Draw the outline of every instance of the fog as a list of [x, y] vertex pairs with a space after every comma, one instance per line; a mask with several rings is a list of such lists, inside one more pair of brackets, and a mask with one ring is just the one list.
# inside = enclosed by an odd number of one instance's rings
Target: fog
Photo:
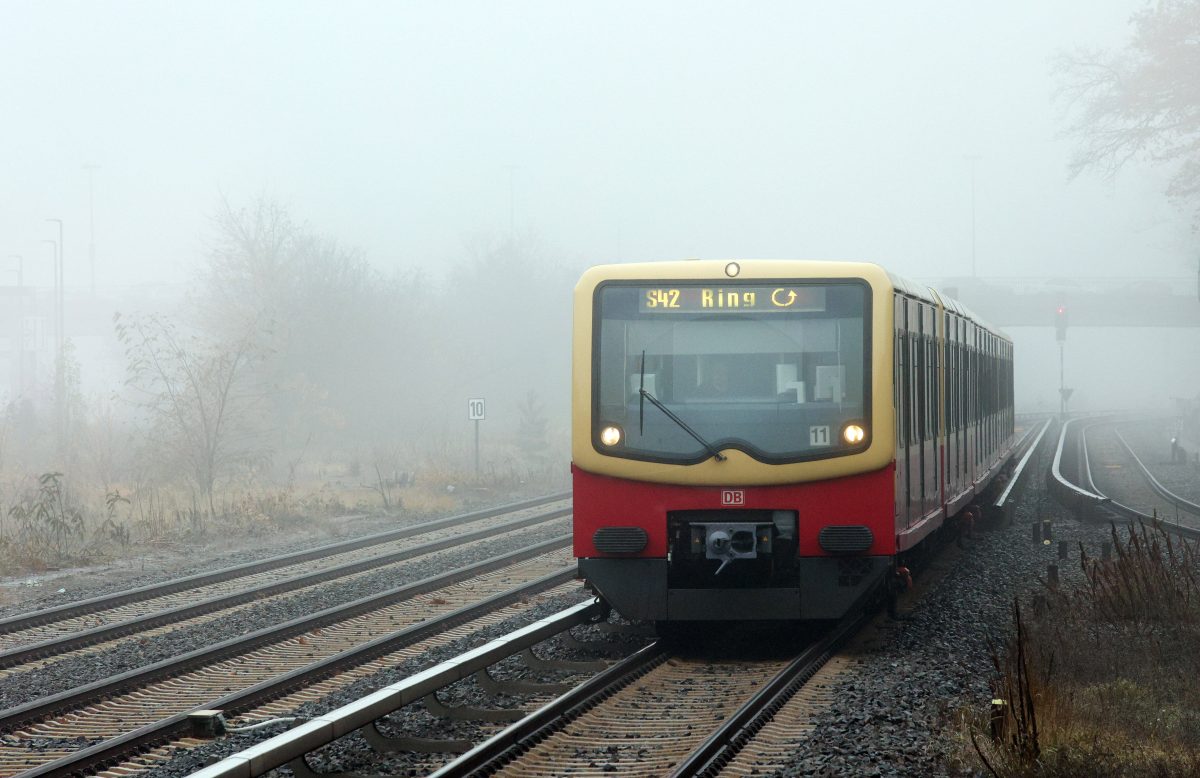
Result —
[[[223, 353], [249, 329], [256, 332], [245, 414], [264, 423], [212, 465], [218, 484], [277, 480], [309, 467], [313, 479], [374, 463], [380, 473], [422, 468], [431, 448], [444, 471], [470, 471], [474, 427], [465, 417], [466, 398], [487, 397], [483, 466], [521, 478], [566, 472], [570, 288], [588, 264], [696, 257], [836, 258], [874, 261], [903, 276], [967, 290], [965, 279], [1157, 278], [1194, 295], [1196, 245], [1189, 214], [1164, 197], [1168, 172], [1135, 160], [1114, 177], [1067, 174], [1076, 147], [1053, 58], [1081, 48], [1120, 50], [1139, 1], [977, 4], [942, 2], [602, 4], [524, 3], [255, 3], [8, 2], [0, 6], [0, 244], [6, 300], [49, 327], [54, 243], [62, 219], [67, 338], [73, 346], [74, 440], [131, 435], [152, 424], [162, 386], [130, 371], [148, 342], [119, 341], [110, 318], [157, 314], [197, 344], [192, 355]], [[1194, 395], [1200, 381], [1196, 328], [1079, 328], [1072, 328], [1065, 364], [1076, 408], [1114, 407]], [[0, 479], [51, 467], [103, 457], [65, 452], [46, 426], [53, 400], [53, 347], [39, 329], [36, 366], [2, 368], [0, 397], [31, 403], [0, 443]], [[1057, 408], [1058, 352], [1049, 311], [1044, 322], [1017, 322], [1018, 409]], [[266, 211], [287, 223], [268, 263], [261, 230]], [[97, 482], [130, 486], [129, 461], [125, 463]], [[1114, 346], [1129, 362], [1117, 379], [1108, 371]], [[13, 294], [20, 261], [27, 292]]]

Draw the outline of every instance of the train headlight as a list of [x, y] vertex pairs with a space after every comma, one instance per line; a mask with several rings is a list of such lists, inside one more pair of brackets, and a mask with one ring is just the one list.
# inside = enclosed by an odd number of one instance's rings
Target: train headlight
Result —
[[842, 434], [843, 439], [847, 444], [854, 445], [861, 443], [865, 438], [865, 429], [861, 426], [857, 424], [849, 424], [843, 429]]
[[622, 440], [622, 432], [620, 428], [614, 425], [610, 425], [603, 428], [600, 433], [599, 438], [602, 444], [609, 447], [615, 446]]

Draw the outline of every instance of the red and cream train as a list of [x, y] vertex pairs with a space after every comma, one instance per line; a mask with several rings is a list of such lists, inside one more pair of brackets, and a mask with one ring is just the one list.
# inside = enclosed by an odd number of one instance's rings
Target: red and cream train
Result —
[[818, 261], [687, 261], [599, 266], [586, 272], [576, 287], [573, 370], [574, 549], [581, 575], [625, 617], [662, 622], [753, 619], [826, 619], [840, 617], [884, 580], [903, 557], [976, 498], [1000, 471], [1014, 447], [1012, 344], [1008, 338], [938, 292], [903, 281], [874, 264]]

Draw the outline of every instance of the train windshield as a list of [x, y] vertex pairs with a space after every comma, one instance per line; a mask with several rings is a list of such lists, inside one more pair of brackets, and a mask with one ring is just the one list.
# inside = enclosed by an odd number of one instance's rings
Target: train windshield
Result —
[[604, 454], [655, 461], [693, 464], [713, 455], [705, 442], [717, 449], [739, 449], [763, 462], [792, 462], [842, 455], [862, 450], [869, 442], [848, 427], [869, 431], [869, 287], [864, 281], [770, 282], [757, 280], [722, 284], [686, 282], [608, 283], [597, 289], [595, 302], [593, 422], [594, 446]]

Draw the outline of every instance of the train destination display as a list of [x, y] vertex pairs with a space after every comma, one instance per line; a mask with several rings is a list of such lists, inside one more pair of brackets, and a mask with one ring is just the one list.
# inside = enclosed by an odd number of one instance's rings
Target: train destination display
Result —
[[644, 289], [640, 298], [639, 310], [644, 313], [750, 312], [818, 312], [826, 310], [826, 289], [822, 287], [799, 285], [739, 286], [730, 287], [704, 287], [700, 286], [652, 287]]

